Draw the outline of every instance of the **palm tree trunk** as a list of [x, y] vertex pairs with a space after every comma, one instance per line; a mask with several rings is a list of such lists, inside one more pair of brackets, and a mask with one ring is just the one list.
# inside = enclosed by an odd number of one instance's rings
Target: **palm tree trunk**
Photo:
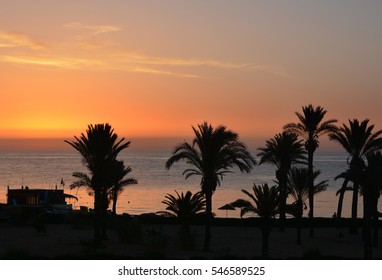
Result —
[[103, 193], [102, 191], [102, 203], [101, 222], [101, 239], [103, 240], [107, 240], [107, 213], [108, 203], [107, 194], [105, 190]]
[[113, 215], [116, 215], [116, 211], [117, 199], [117, 193], [115, 190], [113, 193], [113, 198], [112, 211]]
[[205, 193], [206, 199], [206, 206], [205, 225], [205, 235], [203, 251], [209, 251], [210, 246], [211, 234], [211, 230], [212, 210], [212, 191], [208, 191]]
[[302, 228], [301, 230], [302, 224], [301, 226], [302, 222], [303, 210], [303, 205], [302, 201], [298, 201], [298, 206], [299, 212], [296, 218], [297, 237], [296, 241], [297, 245], [301, 245], [302, 243], [302, 233], [301, 235]]
[[364, 193], [363, 198], [364, 209], [363, 228], [364, 249], [364, 258], [367, 259], [371, 259], [372, 255], [372, 214], [370, 194], [366, 193]]
[[358, 198], [359, 184], [356, 182], [354, 182], [353, 187], [352, 207], [352, 211], [351, 216], [352, 222], [349, 231], [351, 234], [355, 234], [358, 232], [357, 219], [358, 202]]
[[314, 152], [312, 150], [308, 150], [308, 186], [309, 206], [309, 212], [310, 232], [310, 236], [313, 237], [314, 235], [313, 219], [314, 215], [314, 187], [313, 168], [313, 156]]
[[269, 239], [270, 229], [268, 225], [264, 225], [261, 230], [262, 234], [262, 257], [264, 258], [268, 258], [269, 256]]
[[279, 214], [280, 226], [280, 230], [283, 231], [285, 226], [286, 214], [286, 204], [287, 196], [286, 192], [287, 182], [287, 172], [286, 172], [283, 170], [278, 170], [276, 173], [276, 177], [278, 177], [280, 188], [280, 205]]
[[95, 188], [94, 193], [94, 240], [97, 244], [101, 242], [101, 211], [100, 195], [101, 197], [100, 190], [97, 188]]
[[340, 190], [338, 203], [337, 212], [337, 218], [341, 218], [342, 216], [342, 212], [344, 196], [348, 182], [348, 179], [345, 179]]
[[373, 245], [374, 247], [378, 247], [378, 231], [379, 227], [378, 222], [379, 224], [378, 205], [379, 193], [377, 193], [375, 199], [374, 197], [373, 208]]

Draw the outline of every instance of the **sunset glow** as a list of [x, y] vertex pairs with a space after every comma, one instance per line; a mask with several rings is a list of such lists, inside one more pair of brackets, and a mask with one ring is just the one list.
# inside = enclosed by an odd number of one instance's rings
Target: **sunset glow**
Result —
[[270, 3], [261, 1], [170, 1], [87, 1], [71, 2], [6, 0], [2, 2], [2, 15], [0, 19], [0, 139], [25, 138], [69, 138], [84, 131], [89, 123], [110, 122], [119, 134], [128, 137], [187, 137], [191, 135], [191, 126], [206, 121], [216, 124], [224, 124], [245, 138], [268, 138], [279, 132], [285, 123], [296, 120], [294, 113], [309, 103], [327, 108], [329, 118], [336, 118], [341, 123], [353, 118], [369, 118], [379, 130], [382, 126], [382, 114], [380, 96], [382, 89], [381, 75], [382, 21], [380, 16], [382, 4], [376, 1], [321, 3], [307, 3], [303, 1], [278, 1]]

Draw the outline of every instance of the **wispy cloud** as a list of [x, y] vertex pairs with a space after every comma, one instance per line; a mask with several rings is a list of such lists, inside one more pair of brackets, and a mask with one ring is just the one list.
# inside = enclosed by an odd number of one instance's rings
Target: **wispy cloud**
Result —
[[[78, 35], [70, 40], [56, 44], [49, 44], [49, 47], [45, 47], [25, 34], [5, 32], [0, 32], [0, 47], [7, 51], [0, 53], [0, 62], [12, 63], [12, 64], [50, 68], [81, 70], [104, 71], [123, 71], [188, 78], [201, 78], [205, 77], [199, 72], [205, 68], [214, 68], [233, 71], [231, 70], [261, 71], [280, 76], [287, 76], [287, 71], [281, 67], [263, 64], [245, 63], [237, 63], [211, 59], [195, 58], [181, 58], [154, 56], [139, 51], [129, 50], [115, 42], [104, 40], [102, 34], [119, 31], [123, 28], [111, 25], [86, 25], [75, 22], [64, 25], [65, 28], [82, 29], [86, 31], [83, 35]], [[23, 52], [15, 51], [19, 47], [27, 48]]]
[[75, 69], [79, 70], [92, 69], [102, 69], [102, 62], [96, 60], [76, 58], [72, 57], [51, 57], [29, 56], [16, 56], [6, 55], [4, 56], [0, 56], [0, 61], [22, 65], [41, 66], [54, 67], [66, 69]]
[[95, 35], [99, 34], [104, 33], [114, 32], [122, 30], [122, 28], [118, 26], [108, 25], [87, 25], [77, 22], [74, 22], [66, 24], [65, 23], [64, 27], [74, 29], [81, 29], [86, 30], [91, 32], [91, 34]]
[[252, 64], [238, 64], [221, 61], [205, 59], [182, 59], [166, 57], [161, 57], [146, 55], [142, 53], [139, 53], [131, 51], [126, 51], [120, 54], [120, 55], [125, 58], [136, 63], [141, 64], [155, 65], [172, 66], [205, 66], [223, 68], [230, 68], [234, 69], [243, 68], [247, 68], [253, 66]]
[[24, 34], [20, 33], [17, 33], [0, 31], [0, 48], [7, 48], [24, 47], [37, 50], [43, 48], [43, 45], [32, 39], [28, 36]]

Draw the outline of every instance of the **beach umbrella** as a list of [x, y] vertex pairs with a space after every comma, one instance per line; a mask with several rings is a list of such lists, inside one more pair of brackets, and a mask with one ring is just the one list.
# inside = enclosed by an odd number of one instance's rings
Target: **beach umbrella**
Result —
[[228, 204], [225, 204], [225, 205], [217, 209], [220, 210], [226, 210], [226, 217], [227, 219], [228, 210], [235, 210], [235, 209], [232, 205]]

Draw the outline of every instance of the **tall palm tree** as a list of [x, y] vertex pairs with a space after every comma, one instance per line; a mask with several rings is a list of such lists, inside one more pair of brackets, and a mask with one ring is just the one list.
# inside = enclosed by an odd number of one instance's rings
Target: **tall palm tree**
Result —
[[267, 258], [269, 255], [269, 235], [272, 228], [271, 219], [275, 217], [279, 212], [280, 195], [279, 188], [275, 186], [270, 187], [266, 184], [262, 185], [258, 185], [254, 184], [253, 189], [253, 194], [243, 189], [242, 192], [246, 194], [251, 200], [251, 201], [244, 199], [239, 199], [235, 201], [230, 204], [234, 207], [241, 208], [240, 214], [242, 218], [245, 214], [251, 213], [255, 214], [261, 218], [261, 224], [260, 228], [262, 233], [262, 257]]
[[[344, 124], [335, 132], [329, 134], [330, 139], [338, 143], [345, 149], [348, 154], [349, 173], [355, 170], [359, 170], [365, 167], [365, 159], [367, 155], [381, 149], [382, 147], [382, 138], [379, 136], [382, 134], [382, 130], [373, 133], [374, 125], [369, 125], [369, 120], [366, 119], [360, 122], [356, 119], [352, 120], [349, 120], [349, 126]], [[356, 222], [357, 216], [358, 197], [359, 187], [359, 182], [355, 179], [353, 182], [352, 217], [353, 221], [351, 231], [353, 233], [357, 232]], [[342, 205], [342, 201], [344, 196], [344, 193], [347, 189], [347, 179], [345, 175], [345, 181], [340, 190], [339, 205]], [[340, 217], [341, 211], [336, 215]]]
[[357, 167], [347, 171], [349, 180], [358, 182], [363, 199], [363, 229], [364, 251], [364, 256], [366, 259], [370, 259], [372, 255], [372, 228], [374, 225], [374, 245], [377, 246], [378, 234], [378, 219], [379, 215], [378, 210], [378, 200], [380, 196], [380, 192], [382, 191], [382, 155], [380, 151], [374, 153], [370, 153], [366, 156], [367, 164], [361, 168]]
[[131, 185], [136, 184], [139, 182], [134, 178], [125, 178], [132, 170], [131, 166], [125, 166], [123, 161], [115, 160], [114, 165], [112, 172], [112, 182], [113, 184], [109, 192], [109, 201], [113, 201], [112, 207], [112, 211], [115, 216], [116, 214], [116, 208], [118, 196], [122, 193], [125, 187]]
[[[301, 243], [301, 222], [304, 208], [306, 208], [306, 204], [305, 201], [309, 198], [308, 175], [308, 169], [299, 167], [293, 167], [290, 171], [288, 175], [288, 185], [287, 190], [289, 194], [294, 200], [292, 204], [287, 206], [287, 212], [292, 215], [296, 218], [297, 232], [297, 237], [296, 241], [299, 246]], [[328, 185], [326, 180], [314, 185], [313, 191], [314, 195], [323, 191], [325, 191]], [[321, 172], [317, 170], [313, 172], [313, 176], [314, 180], [319, 176]]]
[[105, 208], [106, 199], [105, 198], [111, 185], [110, 180], [109, 168], [111, 164], [117, 157], [120, 152], [128, 147], [130, 143], [129, 141], [125, 142], [125, 138], [118, 139], [118, 135], [114, 131], [110, 124], [103, 124], [89, 125], [86, 134], [82, 133], [80, 137], [74, 136], [75, 140], [71, 141], [64, 140], [81, 154], [83, 163], [84, 163], [90, 172], [91, 178], [90, 186], [94, 192], [94, 206], [95, 218], [94, 237], [96, 242], [100, 242], [105, 236], [101, 236], [101, 232], [104, 233], [106, 232], [104, 217], [103, 212]]
[[163, 204], [167, 205], [166, 211], [160, 211], [156, 213], [166, 216], [173, 217], [177, 217], [181, 224], [182, 232], [188, 235], [190, 234], [189, 224], [191, 219], [197, 215], [203, 213], [205, 210], [206, 201], [205, 200], [204, 194], [200, 191], [194, 194], [188, 190], [185, 195], [182, 191], [180, 195], [177, 191], [175, 191], [176, 195], [168, 194], [165, 196], [165, 200], [162, 201]]
[[308, 175], [309, 197], [309, 217], [311, 224], [310, 232], [310, 236], [314, 235], [313, 223], [314, 211], [314, 194], [313, 161], [314, 153], [319, 146], [319, 137], [325, 134], [335, 132], [338, 128], [334, 125], [338, 120], [332, 119], [323, 122], [323, 120], [327, 112], [324, 108], [320, 106], [314, 107], [310, 104], [310, 105], [302, 107], [303, 112], [302, 114], [298, 112], [295, 113], [299, 119], [299, 123], [290, 123], [284, 126], [285, 131], [297, 134], [305, 139], [305, 147], [308, 153]]
[[272, 164], [276, 166], [276, 178], [279, 184], [280, 190], [280, 222], [282, 229], [286, 217], [285, 214], [287, 195], [287, 189], [288, 173], [293, 164], [302, 164], [306, 163], [306, 152], [303, 147], [302, 140], [299, 141], [296, 134], [289, 133], [284, 131], [284, 132], [277, 134], [272, 138], [266, 141], [266, 147], [257, 149], [262, 151], [257, 155], [261, 157], [259, 163], [260, 165], [264, 163]]
[[204, 250], [209, 250], [211, 235], [212, 201], [212, 196], [217, 186], [219, 186], [223, 178], [227, 173], [232, 172], [231, 168], [238, 167], [240, 171], [249, 173], [256, 162], [249, 152], [244, 144], [238, 140], [238, 134], [229, 130], [224, 126], [219, 126], [215, 128], [206, 122], [197, 126], [198, 128], [192, 127], [195, 134], [192, 144], [185, 142], [175, 147], [173, 154], [166, 162], [166, 168], [169, 169], [176, 161], [185, 160], [191, 167], [186, 169], [183, 173], [186, 179], [193, 175], [197, 175], [201, 177], [201, 190], [206, 198], [206, 214]]

